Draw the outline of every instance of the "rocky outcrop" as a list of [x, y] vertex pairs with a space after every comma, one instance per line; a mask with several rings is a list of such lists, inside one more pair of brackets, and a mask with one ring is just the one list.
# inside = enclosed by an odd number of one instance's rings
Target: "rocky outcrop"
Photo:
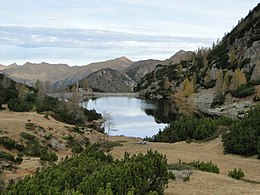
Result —
[[186, 60], [190, 58], [192, 54], [193, 56], [194, 52], [188, 51], [180, 50], [168, 59], [164, 61], [165, 63], [170, 65], [173, 64], [179, 63], [183, 60]]
[[136, 82], [140, 82], [141, 78], [142, 78], [147, 74], [151, 72], [155, 69], [158, 64], [162, 64], [164, 62], [159, 60], [155, 60], [149, 59], [151, 60], [147, 60], [139, 61], [134, 63], [125, 70], [126, 74], [132, 79]]
[[257, 41], [253, 42], [252, 46], [245, 50], [244, 58], [246, 58], [250, 59], [250, 63], [245, 67], [248, 68], [253, 68], [253, 71], [250, 79], [252, 80], [256, 80], [260, 79], [260, 41]]
[[95, 91], [108, 92], [132, 92], [132, 88], [135, 83], [132, 79], [125, 74], [115, 70], [113, 70], [109, 68], [105, 68], [93, 73], [92, 73], [85, 78], [83, 78], [87, 80], [89, 88], [91, 88]]
[[211, 105], [213, 101], [214, 97], [214, 91], [212, 90], [202, 90], [201, 92], [197, 93], [195, 98], [194, 100], [196, 107], [200, 110], [205, 111], [211, 108]]

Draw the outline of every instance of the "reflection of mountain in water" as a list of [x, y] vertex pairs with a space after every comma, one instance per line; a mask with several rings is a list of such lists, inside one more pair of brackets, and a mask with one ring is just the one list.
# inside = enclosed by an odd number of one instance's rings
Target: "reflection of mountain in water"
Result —
[[[147, 101], [144, 105], [142, 104], [141, 103], [141, 108], [146, 114], [154, 117], [156, 122], [159, 123], [169, 123], [172, 121], [176, 120], [178, 116], [178, 107], [176, 103], [170, 101], [164, 100], [160, 100], [158, 101], [154, 101], [148, 102], [152, 104], [147, 104]], [[147, 106], [147, 105], [151, 105], [152, 106]]]

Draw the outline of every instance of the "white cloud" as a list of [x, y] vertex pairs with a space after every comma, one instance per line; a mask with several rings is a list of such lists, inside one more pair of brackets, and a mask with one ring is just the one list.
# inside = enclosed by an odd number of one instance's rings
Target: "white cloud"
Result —
[[[69, 62], [75, 64], [84, 64], [92, 60], [97, 61], [118, 57], [117, 55], [124, 55], [134, 60], [146, 58], [157, 58], [162, 59], [171, 55], [180, 49], [193, 50], [200, 46], [207, 46], [211, 45], [212, 41], [222, 37], [224, 33], [230, 30], [237, 22], [240, 18], [245, 16], [258, 2], [257, 0], [232, 0], [226, 1], [196, 0], [192, 1], [184, 0], [92, 0], [85, 1], [79, 0], [65, 0], [61, 1], [39, 0], [12, 0], [1, 2], [0, 13], [0, 50], [4, 52], [0, 54], [0, 63], [6, 62], [10, 60], [21, 62], [31, 60], [38, 61], [43, 59], [60, 62]], [[11, 48], [12, 52], [6, 51]], [[6, 53], [11, 54], [7, 57]]]

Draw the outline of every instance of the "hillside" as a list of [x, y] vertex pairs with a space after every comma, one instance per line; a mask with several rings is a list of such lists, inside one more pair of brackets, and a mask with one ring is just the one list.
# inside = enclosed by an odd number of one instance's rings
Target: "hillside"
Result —
[[[94, 91], [109, 92], [132, 92], [132, 87], [134, 83], [127, 75], [118, 71], [114, 70], [110, 68], [104, 68], [102, 69], [97, 71], [90, 74], [82, 80], [86, 80], [88, 84], [88, 87], [94, 90]], [[81, 85], [82, 81], [80, 81]]]
[[18, 82], [22, 82], [27, 81], [28, 84], [34, 84], [36, 81], [38, 79], [44, 82], [46, 81], [53, 82], [62, 78], [72, 72], [78, 69], [80, 67], [73, 66], [75, 67], [71, 67], [66, 64], [51, 64], [43, 62], [39, 64], [31, 63], [28, 62], [23, 65], [20, 66], [16, 65], [17, 66], [12, 65], [5, 67], [7, 68], [1, 71], [6, 74], [10, 77]]
[[0, 64], [0, 70], [5, 69], [7, 67], [5, 66]]
[[[37, 167], [41, 166], [41, 158], [32, 152], [37, 152], [37, 150], [43, 150], [47, 147], [49, 152], [53, 152], [57, 155], [59, 159], [66, 156], [71, 156], [76, 147], [84, 147], [89, 141], [92, 143], [96, 142], [104, 136], [100, 133], [90, 128], [81, 129], [80, 132], [75, 131], [75, 126], [60, 122], [51, 117], [45, 117], [45, 115], [34, 113], [36, 112], [26, 112], [22, 113], [6, 110], [4, 111], [0, 111], [0, 139], [7, 137], [19, 144], [25, 145], [23, 160], [21, 164], [2, 159], [0, 165], [0, 170], [4, 171], [3, 178], [6, 182], [10, 179], [16, 179], [35, 172]], [[6, 152], [16, 157], [21, 151], [14, 149], [9, 149], [0, 144], [0, 152]]]
[[57, 81], [52, 85], [54, 89], [60, 89], [65, 88], [73, 84], [82, 79], [90, 74], [103, 68], [110, 68], [115, 70], [122, 71], [126, 68], [133, 63], [133, 62], [125, 57], [120, 57], [122, 58], [117, 58], [113, 60], [110, 60], [102, 62], [92, 63], [86, 66], [84, 66], [80, 67], [80, 69], [68, 75]]
[[143, 77], [147, 74], [155, 70], [156, 66], [160, 64], [166, 64], [166, 65], [178, 63], [182, 60], [186, 60], [193, 52], [188, 52], [181, 50], [179, 51], [171, 57], [170, 58], [163, 61], [159, 60], [151, 60], [153, 59], [148, 60], [138, 61], [129, 66], [125, 71], [136, 83], [140, 82]]
[[184, 101], [185, 98], [189, 97], [193, 98], [192, 102], [195, 102], [200, 109], [206, 109], [226, 103], [232, 103], [240, 98], [250, 97], [249, 100], [252, 101], [252, 99], [258, 100], [260, 93], [258, 85], [260, 84], [260, 17], [260, 4], [258, 4], [245, 18], [241, 20], [235, 28], [224, 36], [220, 42], [214, 43], [212, 48], [200, 48], [195, 53], [191, 53], [186, 60], [183, 60], [179, 63], [158, 65], [154, 71], [146, 75], [138, 84], [135, 90], [140, 91], [142, 95], [149, 99], [155, 99], [168, 98], [177, 101]]
[[125, 57], [121, 57], [113, 60], [109, 60], [102, 62], [97, 62], [84, 66], [70, 66], [66, 64], [51, 64], [43, 62], [39, 64], [33, 63], [28, 62], [22, 65], [12, 64], [8, 66], [0, 65], [0, 71], [7, 75], [11, 78], [18, 82], [24, 83], [24, 82], [30, 85], [34, 85], [38, 79], [43, 83], [48, 82], [49, 85], [54, 83], [55, 89], [59, 88], [61, 86], [68, 86], [75, 82], [79, 79], [81, 79], [91, 73], [101, 69], [107, 67], [111, 68], [115, 70], [122, 71], [132, 64], [133, 62]]
[[[166, 194], [200, 194], [253, 194], [259, 194], [259, 184], [252, 183], [241, 180], [236, 180], [228, 177], [228, 171], [234, 168], [241, 168], [245, 173], [245, 179], [252, 181], [260, 181], [258, 161], [255, 157], [243, 157], [236, 155], [224, 154], [222, 143], [220, 138], [207, 142], [198, 143], [194, 142], [190, 143], [185, 142], [169, 143], [154, 143], [150, 142], [145, 145], [138, 144], [138, 138], [129, 138], [121, 136], [111, 136], [108, 141], [120, 142], [122, 146], [115, 147], [109, 152], [115, 159], [124, 157], [125, 150], [132, 155], [134, 154], [145, 153], [150, 149], [156, 150], [166, 155], [168, 164], [176, 164], [180, 158], [183, 162], [189, 162], [200, 159], [202, 161], [207, 162], [211, 160], [220, 168], [220, 173], [217, 174], [193, 170], [176, 171], [177, 177], [176, 181], [171, 180], [164, 192]], [[88, 139], [92, 143], [98, 142], [99, 140], [106, 139], [103, 135], [91, 129], [85, 129], [83, 133], [78, 133], [74, 131], [74, 126], [59, 122], [51, 117], [47, 118], [42, 115], [33, 112], [19, 113], [6, 111], [0, 111], [0, 126], [1, 132], [0, 137], [8, 137], [20, 144], [25, 144], [29, 141], [24, 137], [24, 133], [28, 133], [36, 138], [40, 144], [47, 145], [52, 145], [54, 151], [57, 155], [59, 159], [72, 156], [71, 146], [66, 137], [72, 136], [75, 141], [83, 147]], [[2, 161], [1, 168], [5, 169], [2, 178], [5, 181], [12, 179], [22, 178], [28, 175], [34, 174], [38, 167], [41, 167], [43, 162], [39, 157], [34, 157], [24, 156], [21, 163], [14, 163], [7, 161]], [[18, 154], [18, 150], [9, 150], [0, 145], [1, 151], [5, 151], [15, 156]], [[191, 173], [189, 182], [183, 182], [181, 173], [184, 174]]]
[[183, 182], [182, 179], [170, 182], [165, 190], [165, 194], [238, 194], [260, 194], [260, 184], [249, 183], [241, 180], [236, 180], [228, 177], [228, 171], [239, 167], [244, 170], [246, 179], [260, 181], [260, 175], [258, 174], [260, 171], [259, 160], [253, 157], [246, 158], [237, 155], [225, 154], [223, 152], [223, 146], [220, 138], [207, 142], [197, 143], [194, 142], [190, 143], [185, 142], [169, 143], [155, 143], [149, 142], [148, 144], [144, 145], [137, 144], [137, 140], [133, 138], [127, 138], [120, 136], [110, 138], [114, 141], [122, 140], [125, 141], [121, 147], [115, 147], [110, 153], [117, 158], [122, 158], [125, 151], [129, 152], [131, 154], [145, 153], [149, 149], [157, 150], [161, 153], [165, 154], [167, 158], [167, 162], [170, 164], [176, 164], [181, 159], [182, 161], [189, 162], [196, 160], [207, 162], [211, 161], [220, 167], [220, 173], [216, 174], [192, 170], [192, 173], [188, 182]]

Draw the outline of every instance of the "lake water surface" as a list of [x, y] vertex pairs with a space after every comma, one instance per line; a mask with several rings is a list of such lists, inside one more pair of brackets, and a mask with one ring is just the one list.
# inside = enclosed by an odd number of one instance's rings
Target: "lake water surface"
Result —
[[172, 103], [165, 101], [150, 101], [142, 100], [137, 98], [129, 97], [103, 97], [99, 98], [90, 100], [83, 103], [83, 107], [90, 109], [94, 109], [100, 113], [106, 112], [107, 113], [111, 113], [115, 125], [110, 132], [110, 135], [123, 135], [127, 136], [140, 137], [151, 136], [157, 133], [159, 129], [163, 129], [169, 122], [176, 119], [176, 107]]

